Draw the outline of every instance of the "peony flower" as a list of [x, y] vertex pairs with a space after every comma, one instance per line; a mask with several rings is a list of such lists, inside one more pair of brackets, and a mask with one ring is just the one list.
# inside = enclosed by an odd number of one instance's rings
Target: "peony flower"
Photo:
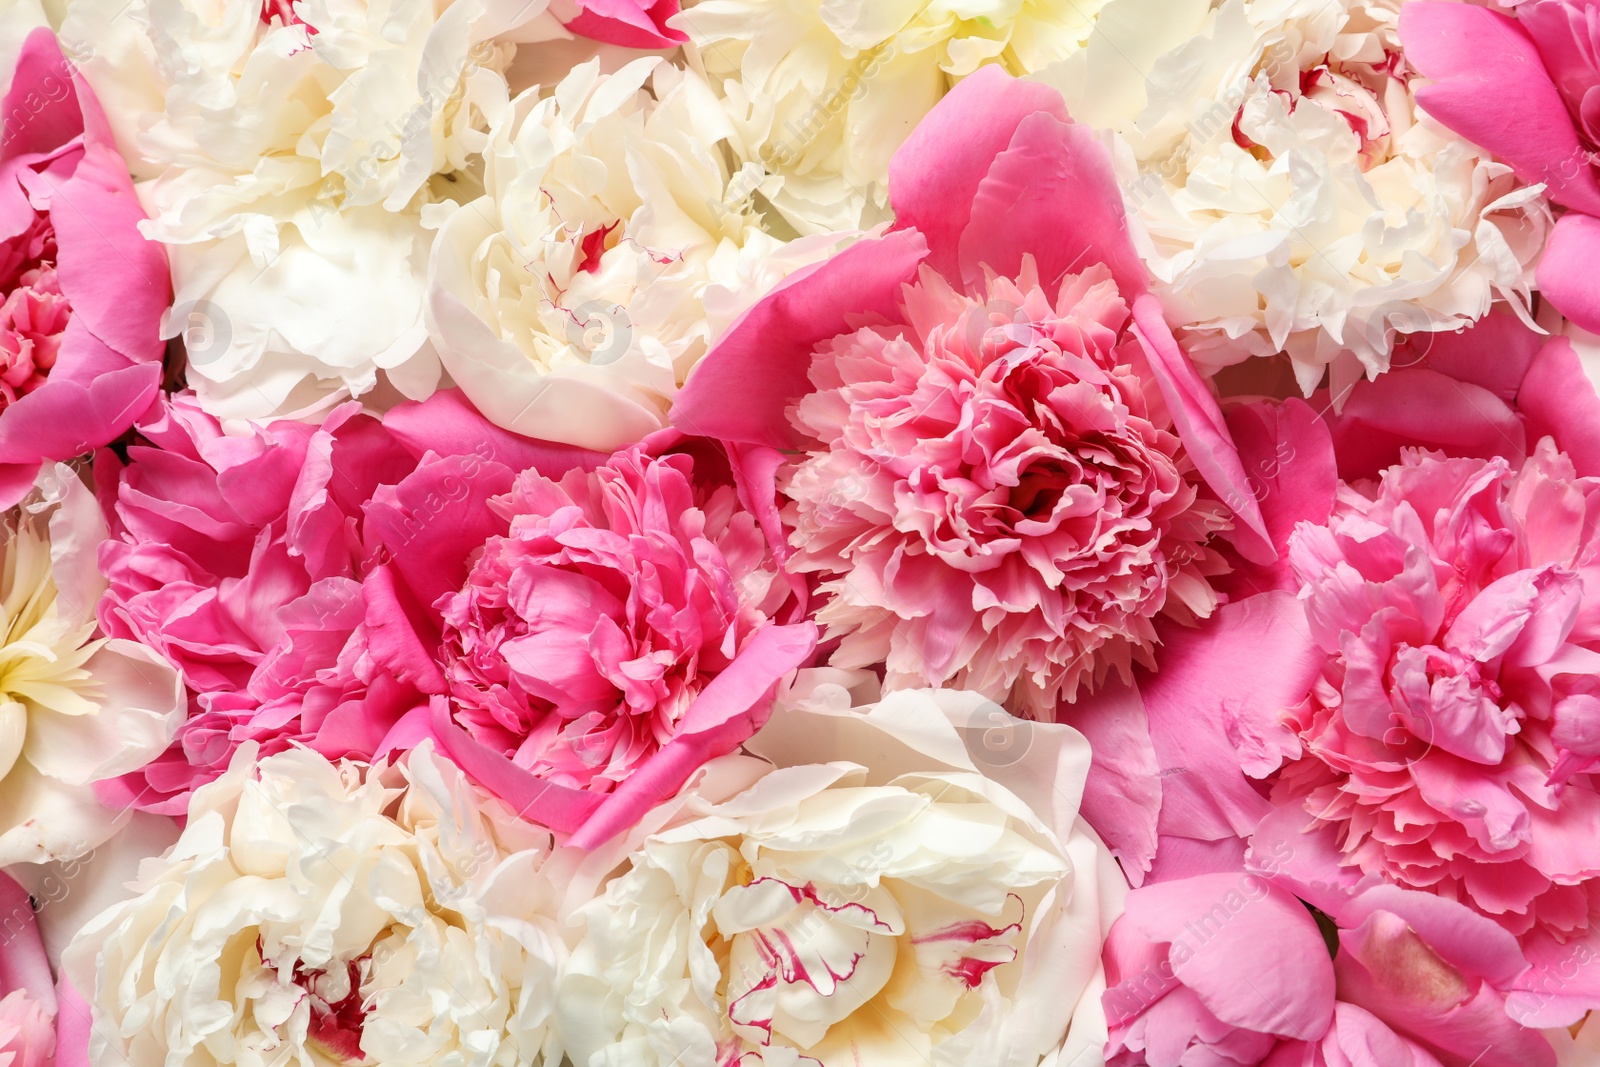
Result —
[[182, 685], [168, 664], [135, 642], [108, 637], [96, 626], [95, 607], [107, 585], [96, 569], [94, 550], [106, 531], [90, 493], [65, 465], [42, 472], [38, 491], [4, 519], [3, 575], [0, 579], [0, 664], [0, 866], [78, 857], [110, 837], [125, 820], [96, 800], [95, 785], [140, 767], [162, 753], [182, 717]]
[[1290, 560], [1301, 582], [1311, 639], [1327, 660], [1307, 702], [1286, 715], [1285, 765], [1272, 788], [1275, 805], [1294, 805], [1336, 832], [1343, 864], [1402, 886], [1422, 888], [1467, 903], [1517, 935], [1540, 929], [1561, 940], [1582, 936], [1590, 925], [1600, 859], [1586, 843], [1600, 824], [1600, 800], [1591, 777], [1597, 754], [1589, 743], [1593, 642], [1585, 591], [1599, 482], [1575, 475], [1570, 461], [1545, 440], [1520, 470], [1501, 460], [1454, 459], [1410, 449], [1375, 485], [1342, 488], [1326, 526], [1301, 525], [1291, 541]]
[[97, 101], [47, 28], [34, 29], [21, 45], [3, 104], [3, 137], [0, 141], [0, 311], [0, 507], [12, 507], [28, 492], [41, 468], [106, 444], [124, 432], [155, 396], [161, 376], [160, 318], [172, 295], [161, 247], [145, 241], [135, 228], [142, 217], [126, 170], [111, 142]]
[[1600, 233], [1600, 182], [1595, 163], [1600, 162], [1600, 129], [1587, 102], [1600, 81], [1600, 64], [1594, 52], [1591, 6], [1581, 0], [1535, 0], [1511, 5], [1510, 13], [1469, 5], [1433, 2], [1407, 4], [1400, 22], [1407, 60], [1434, 83], [1419, 89], [1417, 100], [1437, 121], [1507, 162], [1529, 186], [1542, 186], [1551, 202], [1564, 209], [1538, 266], [1537, 288], [1564, 314], [1588, 330], [1600, 329], [1600, 296], [1589, 268]]
[[[458, 585], [467, 568], [467, 556], [503, 525], [482, 502], [510, 486], [512, 474], [533, 462], [534, 448], [490, 427], [451, 391], [420, 405], [403, 405], [381, 423], [347, 403], [317, 425], [288, 421], [226, 429], [187, 394], [174, 395], [138, 425], [146, 443], [130, 446], [126, 467], [103, 455], [98, 474], [113, 535], [98, 551], [110, 585], [97, 610], [105, 632], [145, 644], [178, 669], [190, 694], [190, 714], [167, 755], [120, 785], [126, 801], [167, 814], [182, 814], [191, 788], [222, 773], [239, 744], [253, 739], [269, 754], [298, 741], [332, 758], [374, 756], [407, 711], [426, 704], [424, 675], [409, 647], [387, 659], [392, 619]], [[414, 502], [421, 517], [394, 518], [402, 502]], [[448, 510], [455, 519], [448, 527], [432, 522]]]
[[1314, 914], [1266, 874], [1234, 870], [1163, 882], [1136, 890], [1106, 942], [1107, 1014], [1111, 1024], [1109, 1067], [1173, 1067], [1194, 1063], [1313, 1067], [1427, 1067], [1474, 1062], [1493, 1067], [1554, 1066], [1556, 1058], [1544, 1036], [1507, 1018], [1505, 991], [1526, 966], [1513, 937], [1454, 902], [1385, 887], [1367, 891], [1334, 920]]
[[678, 399], [673, 419], [684, 430], [794, 453], [778, 475], [795, 572], [818, 575], [828, 601], [818, 614], [839, 666], [885, 664], [890, 687], [956, 683], [1047, 719], [1082, 687], [1151, 660], [1157, 617], [1193, 621], [1217, 603], [1206, 578], [1221, 569], [1208, 542], [1237, 504], [1241, 540], [1257, 538], [1255, 506], [1213, 400], [1173, 341], [1128, 244], [1106, 157], [1083, 128], [1067, 123], [1056, 93], [984, 68], [947, 96], [895, 157], [897, 230], [861, 243], [772, 292], [720, 341]]
[[1087, 47], [1047, 74], [1079, 121], [1116, 131], [1119, 172], [1138, 244], [1171, 321], [1182, 325], [1194, 358], [1212, 371], [1248, 358], [1288, 352], [1301, 390], [1309, 396], [1329, 369], [1336, 397], [1362, 374], [1371, 378], [1388, 369], [1397, 337], [1418, 332], [1452, 331], [1483, 317], [1500, 297], [1527, 315], [1534, 261], [1544, 245], [1550, 215], [1537, 190], [1527, 187], [1505, 166], [1433, 121], [1418, 104], [1416, 82], [1401, 48], [1396, 24], [1402, 0], [1229, 0], [1225, 3], [1112, 0]]
[[97, 610], [106, 633], [143, 644], [179, 670], [193, 703], [170, 754], [122, 784], [127, 800], [149, 810], [182, 815], [190, 788], [223, 772], [240, 742], [258, 740], [270, 755], [299, 740], [332, 757], [371, 754], [395, 720], [416, 701], [415, 693], [373, 668], [364, 653], [363, 564], [368, 553], [360, 531], [361, 509], [380, 483], [398, 481], [417, 461], [353, 403], [332, 412], [321, 426], [281, 421], [231, 436], [187, 394], [178, 394], [151, 412], [137, 427], [147, 443], [130, 446], [126, 467], [105, 456], [98, 468], [112, 534], [99, 548], [99, 563], [110, 584]]
[[[509, 521], [509, 530], [485, 543], [461, 589], [435, 602], [442, 619], [441, 666], [450, 697], [448, 716], [467, 736], [446, 729], [440, 737], [457, 761], [529, 816], [544, 821], [555, 818], [553, 795], [592, 810], [606, 794], [620, 794], [579, 840], [594, 843], [634, 823], [644, 807], [675, 791], [698, 765], [735, 747], [764, 722], [766, 695], [813, 651], [816, 630], [799, 620], [794, 591], [772, 559], [756, 519], [739, 504], [734, 488], [716, 477], [714, 452], [633, 450], [617, 453], [593, 471], [574, 470], [558, 481], [529, 469], [490, 506]], [[575, 821], [550, 821], [558, 830], [577, 830]]]
[[701, 0], [674, 20], [694, 43], [691, 58], [721, 92], [749, 164], [759, 164], [766, 177], [761, 188], [785, 219], [803, 234], [853, 229], [887, 217], [889, 165], [896, 150], [943, 94], [982, 65], [993, 64], [1017, 76], [1035, 73], [1083, 47], [1106, 0], [1021, 0], [999, 5], [968, 0], [887, 6], [866, 0], [826, 3], [816, 0]]
[[67, 951], [65, 965], [94, 1008], [91, 1062], [113, 1057], [137, 1067], [170, 1062], [263, 1064], [270, 1063], [497, 1064], [560, 1062], [547, 1022], [559, 943], [539, 910], [538, 867], [550, 840], [473, 792], [456, 770], [423, 746], [409, 756], [401, 800], [381, 765], [366, 771], [298, 749], [260, 758], [247, 744], [224, 776], [196, 791], [184, 834], [166, 857], [144, 864], [132, 898], [92, 920]]
[[350, 5], [324, 0], [275, 0], [262, 4], [218, 4], [202, 0], [138, 0], [130, 7], [101, 0], [71, 0], [63, 32], [89, 53], [81, 69], [114, 108], [109, 119], [153, 217], [145, 230], [170, 248], [178, 303], [165, 325], [166, 335], [184, 337], [190, 383], [209, 412], [226, 417], [266, 418], [331, 407], [341, 399], [371, 392], [381, 379], [407, 397], [423, 399], [436, 387], [440, 371], [422, 317], [428, 243], [422, 210], [472, 189], [471, 159], [486, 146], [486, 127], [509, 104], [504, 72], [514, 48], [495, 39], [513, 28], [526, 35], [565, 34], [543, 2], [386, 0]]
[[1334, 1022], [1334, 966], [1313, 916], [1293, 897], [1253, 872], [1211, 874], [1145, 886], [1128, 896], [1125, 913], [1112, 928], [1105, 946], [1107, 985], [1104, 1002], [1111, 1033], [1106, 1060], [1111, 1067], [1175, 1067], [1189, 1063], [1265, 1064], [1283, 1044], [1322, 1042]]
[[[1098, 948], [1122, 884], [1097, 841], [1076, 817], [1076, 792], [1089, 755], [1073, 730], [1012, 721], [974, 693], [901, 691], [873, 704], [855, 704], [845, 687], [869, 678], [826, 671], [804, 676], [749, 747], [767, 761], [741, 770], [754, 784], [720, 803], [690, 791], [670, 806], [683, 816], [641, 838], [602, 895], [577, 911], [582, 933], [560, 982], [557, 1023], [574, 1064], [711, 1067], [729, 1064], [985, 1064], [1032, 1067], [1096, 1054], [1105, 1032], [1099, 1006]], [[981, 734], [994, 715], [1035, 732], [1013, 769], [1037, 807], [988, 776]], [[857, 762], [821, 762], [844, 753]]]
[[754, 203], [756, 167], [730, 170], [723, 152], [735, 135], [702, 80], [657, 59], [644, 58], [603, 76], [597, 60], [576, 68], [547, 95], [530, 89], [492, 129], [486, 144], [483, 195], [450, 213], [437, 236], [428, 296], [428, 321], [435, 344], [452, 379], [496, 424], [538, 437], [608, 451], [628, 446], [661, 426], [678, 387], [720, 329], [781, 278], [825, 249], [813, 241], [790, 248], [764, 231]]

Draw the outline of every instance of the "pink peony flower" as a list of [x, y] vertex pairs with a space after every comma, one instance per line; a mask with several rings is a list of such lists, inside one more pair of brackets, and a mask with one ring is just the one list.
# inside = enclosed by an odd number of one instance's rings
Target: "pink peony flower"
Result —
[[[815, 390], [797, 406], [795, 425], [824, 445], [791, 468], [784, 483], [794, 570], [822, 574], [828, 599], [816, 620], [844, 638], [833, 662], [856, 667], [886, 662], [890, 684], [950, 684], [1002, 698], [1016, 686], [1015, 704], [1035, 716], [1050, 717], [1057, 702], [1113, 669], [1127, 677], [1134, 661], [1153, 667], [1154, 618], [1164, 614], [1186, 622], [1209, 615], [1217, 600], [1205, 578], [1225, 568], [1205, 542], [1228, 522], [1221, 504], [1198, 500], [1197, 477], [1149, 376], [1126, 304], [1105, 267], [1063, 276], [1054, 296], [1042, 291], [1030, 259], [1016, 282], [993, 278], [980, 299], [963, 295], [929, 269], [904, 293], [907, 325], [863, 328], [821, 346], [810, 370]], [[933, 603], [958, 595], [952, 612]], [[1000, 306], [1017, 309], [1007, 320], [994, 314]]]
[[1173, 339], [1128, 238], [1108, 155], [1086, 129], [1069, 122], [1056, 92], [984, 67], [937, 105], [895, 157], [890, 182], [898, 226], [788, 280], [741, 318], [694, 372], [672, 410], [676, 426], [735, 444], [752, 467], [771, 472], [774, 448], [798, 453], [779, 474], [794, 571], [817, 575], [828, 601], [818, 617], [839, 644], [836, 665], [886, 665], [890, 687], [956, 683], [1045, 718], [1083, 686], [1152, 658], [1155, 618], [1203, 618], [1217, 602], [1206, 579], [1220, 568], [1206, 541], [1236, 513], [1235, 538], [1253, 555], [1270, 558], [1256, 507], [1215, 402]]
[[1283, 1067], [1555, 1067], [1556, 1055], [1539, 1031], [1516, 1024], [1506, 1013], [1507, 993], [1526, 964], [1513, 937], [1455, 902], [1382, 886], [1352, 899], [1323, 932], [1309, 909], [1265, 874], [1235, 870], [1149, 885], [1131, 894], [1104, 947], [1108, 989], [1103, 998], [1110, 1026], [1107, 1067], [1187, 1067], [1198, 1064]]
[[145, 410], [158, 389], [164, 348], [159, 322], [172, 297], [166, 259], [160, 245], [145, 240], [136, 228], [143, 215], [98, 103], [61, 52], [51, 31], [41, 28], [26, 38], [3, 104], [4, 135], [0, 142], [0, 508], [16, 505], [31, 485], [42, 463], [66, 459], [114, 440]]
[[1326, 659], [1310, 698], [1286, 715], [1288, 762], [1273, 784], [1273, 803], [1299, 805], [1311, 818], [1335, 827], [1343, 864], [1402, 886], [1422, 888], [1469, 904], [1517, 935], [1539, 927], [1563, 940], [1586, 932], [1600, 900], [1599, 800], [1593, 771], [1600, 768], [1600, 717], [1600, 603], [1594, 600], [1600, 480], [1576, 477], [1569, 460], [1545, 440], [1520, 470], [1503, 460], [1455, 459], [1411, 449], [1377, 482], [1342, 488], [1326, 526], [1303, 524], [1291, 539], [1290, 560], [1300, 580], [1311, 640]]
[[[129, 448], [126, 466], [103, 453], [96, 472], [112, 535], [99, 552], [110, 587], [98, 613], [106, 633], [147, 644], [178, 668], [191, 695], [191, 714], [167, 755], [127, 778], [104, 798], [167, 814], [182, 814], [191, 789], [222, 774], [238, 744], [254, 739], [269, 753], [303, 742], [330, 758], [372, 756], [406, 712], [424, 704], [417, 663], [396, 663], [386, 638], [395, 618], [461, 581], [469, 554], [504, 524], [483, 506], [488, 496], [509, 487], [514, 470], [533, 462], [534, 449], [484, 422], [451, 392], [423, 404], [402, 406], [381, 422], [350, 403], [333, 410], [319, 426], [285, 420], [229, 434], [186, 393], [161, 402], [137, 426], [143, 441]], [[426, 509], [426, 521], [393, 522], [395, 510], [414, 498]], [[448, 562], [434, 556], [440, 537], [450, 541]]]
[[1107, 1067], [1178, 1067], [1193, 1064], [1261, 1064], [1284, 1042], [1320, 1042], [1334, 1021], [1334, 966], [1313, 917], [1298, 901], [1257, 874], [1215, 874], [1143, 887], [1129, 896], [1123, 917], [1112, 927], [1104, 948], [1107, 989], [1103, 999], [1111, 1034], [1107, 1049]]
[[794, 589], [773, 560], [755, 517], [741, 505], [719, 453], [666, 431], [588, 471], [574, 469], [558, 482], [532, 469], [519, 475], [510, 492], [490, 502], [510, 527], [483, 545], [462, 588], [435, 603], [442, 616], [441, 662], [450, 697], [448, 717], [474, 742], [470, 749], [453, 730], [441, 729], [441, 741], [463, 766], [531, 817], [565, 831], [587, 823], [609, 793], [622, 797], [580, 839], [595, 842], [635, 820], [640, 804], [658, 802], [707, 759], [743, 741], [766, 719], [765, 699], [784, 676], [808, 658], [815, 644], [814, 626], [801, 621]]
[[1404, 5], [1399, 26], [1407, 60], [1423, 75], [1437, 82], [1418, 91], [1417, 101], [1434, 119], [1506, 160], [1525, 183], [1545, 183], [1548, 197], [1567, 212], [1557, 222], [1537, 270], [1537, 288], [1562, 313], [1589, 331], [1600, 331], [1600, 285], [1592, 266], [1600, 250], [1600, 126], [1600, 55], [1597, 51], [1593, 5], [1587, 0], [1525, 0], [1514, 5], [1514, 16], [1472, 4], [1429, 0]]
[[761, 531], [730, 485], [695, 481], [695, 460], [685, 452], [652, 457], [634, 446], [592, 472], [574, 471], [557, 483], [530, 469], [492, 506], [510, 520], [509, 533], [488, 540], [461, 590], [444, 598], [442, 659], [453, 702], [452, 715], [473, 738], [541, 778], [574, 788], [608, 793], [669, 741], [704, 686], [733, 664], [757, 632], [789, 606], [794, 594], [770, 557]]

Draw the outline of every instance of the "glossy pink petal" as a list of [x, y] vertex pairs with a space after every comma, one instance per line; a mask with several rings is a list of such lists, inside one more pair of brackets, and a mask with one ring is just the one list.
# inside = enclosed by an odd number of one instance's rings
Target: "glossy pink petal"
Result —
[[981, 291], [989, 274], [1016, 277], [1026, 256], [1037, 264], [1041, 285], [1052, 291], [1066, 273], [1081, 273], [1089, 264], [1104, 263], [1109, 267], [1120, 291], [1131, 301], [1148, 288], [1146, 270], [1134, 250], [1127, 229], [1121, 190], [1114, 177], [1109, 153], [1091, 128], [1065, 120], [1048, 110], [1037, 110], [1022, 119], [1007, 148], [996, 156], [974, 192], [969, 221], [957, 240], [960, 275], [969, 291]]
[[1600, 396], [1584, 371], [1570, 342], [1564, 338], [1554, 338], [1542, 347], [1534, 358], [1517, 394], [1517, 405], [1525, 420], [1530, 443], [1544, 436], [1553, 436], [1558, 447], [1570, 457], [1578, 474], [1585, 476], [1600, 476]]
[[1222, 1023], [1256, 1032], [1313, 1041], [1323, 1036], [1332, 1020], [1334, 1001], [1334, 968], [1313, 918], [1296, 899], [1253, 875], [1216, 874], [1146, 886], [1129, 897], [1124, 920], [1152, 941], [1168, 943], [1173, 976], [1197, 994], [1202, 1004]]
[[1418, 104], [1434, 118], [1471, 141], [1508, 161], [1524, 181], [1549, 183], [1551, 197], [1559, 204], [1587, 213], [1600, 213], [1600, 188], [1567, 107], [1528, 31], [1514, 19], [1483, 7], [1435, 0], [1419, 0], [1401, 8], [1400, 31], [1407, 61], [1434, 83], [1418, 89]]
[[1537, 284], [1540, 291], [1563, 315], [1582, 328], [1591, 332], [1600, 332], [1600, 273], [1594, 269], [1600, 252], [1600, 220], [1590, 215], [1573, 212], [1563, 216], [1553, 229], [1537, 269]]
[[[1374, 478], [1379, 471], [1398, 462], [1402, 447], [1415, 446], [1447, 450], [1452, 455], [1479, 457], [1506, 456], [1519, 461], [1526, 452], [1526, 432], [1511, 406], [1486, 388], [1455, 379], [1423, 366], [1392, 371], [1371, 382], [1357, 382], [1340, 412], [1327, 415], [1342, 479]], [[1326, 403], [1326, 393], [1319, 393], [1313, 402]]]
[[903, 230], [859, 242], [822, 263], [793, 274], [737, 320], [696, 367], [670, 410], [672, 424], [689, 434], [740, 443], [787, 449], [797, 446], [798, 438], [786, 414], [791, 403], [812, 390], [808, 375], [815, 346], [850, 329], [854, 321], [897, 321], [902, 287], [912, 281], [929, 248], [919, 232]]
[[[977, 217], [980, 187], [989, 176], [996, 157], [1011, 145], [1022, 124], [1037, 112], [1064, 122], [1069, 118], [1059, 92], [1040, 83], [1015, 79], [996, 65], [988, 65], [962, 80], [925, 116], [891, 160], [889, 186], [898, 231], [916, 231], [926, 236], [929, 265], [951, 279], [963, 277], [961, 247], [971, 221]], [[1027, 234], [1018, 229], [1009, 231], [1044, 246], [1043, 233]], [[996, 204], [989, 201], [983, 213], [991, 217]]]
[[638, 49], [671, 49], [685, 42], [689, 39], [684, 32], [669, 24], [669, 20], [679, 13], [679, 0], [579, 0], [581, 13], [565, 25], [567, 29], [582, 36], [607, 43]]

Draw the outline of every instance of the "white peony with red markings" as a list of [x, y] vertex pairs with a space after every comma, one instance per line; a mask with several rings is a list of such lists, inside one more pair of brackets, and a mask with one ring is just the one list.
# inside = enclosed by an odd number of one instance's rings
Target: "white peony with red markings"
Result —
[[[1103, 848], [1075, 817], [1088, 746], [1069, 727], [1021, 722], [973, 692], [898, 691], [875, 703], [875, 682], [862, 672], [806, 671], [748, 747], [763, 757], [733, 756], [710, 767], [701, 785], [644, 820], [619, 875], [577, 913], [582, 930], [557, 996], [558, 1028], [574, 1062], [594, 1067], [773, 1067], [968, 1063], [976, 1056], [1000, 1067], [1031, 1067], [1065, 1060], [1105, 1039], [1097, 948], [1120, 894], [1101, 900], [1096, 873], [1113, 870]], [[987, 777], [985, 737], [998, 729], [1029, 733], [1007, 776], [1029, 800]], [[819, 761], [846, 752], [861, 763]]]

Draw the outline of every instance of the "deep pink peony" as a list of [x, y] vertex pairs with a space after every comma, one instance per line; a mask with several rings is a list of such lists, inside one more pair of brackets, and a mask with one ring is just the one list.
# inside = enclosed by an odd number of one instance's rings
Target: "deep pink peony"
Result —
[[1391, 881], [1464, 901], [1518, 935], [1538, 927], [1563, 939], [1586, 932], [1599, 901], [1600, 798], [1592, 771], [1600, 767], [1600, 584], [1596, 521], [1600, 516], [1600, 480], [1576, 477], [1569, 460], [1546, 440], [1524, 466], [1410, 451], [1376, 483], [1344, 488], [1325, 527], [1303, 524], [1291, 540], [1290, 559], [1300, 581], [1312, 643], [1326, 656], [1322, 675], [1307, 701], [1285, 717], [1294, 740], [1273, 741], [1289, 759], [1273, 785], [1273, 803], [1300, 805], [1309, 817], [1335, 827], [1344, 864]]
[[1111, 1029], [1108, 1067], [1255, 1067], [1554, 1067], [1556, 1056], [1539, 1031], [1516, 1024], [1507, 1014], [1507, 994], [1526, 965], [1512, 936], [1457, 903], [1385, 886], [1350, 899], [1329, 925], [1337, 947], [1333, 953], [1310, 910], [1266, 874], [1235, 870], [1147, 886], [1134, 892], [1105, 943], [1108, 992], [1102, 997]]
[[592, 845], [635, 823], [646, 808], [672, 794], [706, 760], [736, 748], [765, 721], [770, 696], [783, 677], [811, 657], [816, 627], [802, 618], [803, 599], [772, 558], [756, 518], [742, 505], [721, 452], [668, 429], [590, 469], [574, 469], [558, 480], [529, 469], [489, 505], [507, 526], [482, 546], [462, 587], [434, 602], [443, 625], [440, 658], [450, 701], [436, 704], [434, 732], [447, 752], [473, 776], [528, 817]]
[[1082, 686], [1150, 659], [1157, 617], [1194, 620], [1216, 604], [1206, 577], [1218, 569], [1206, 539], [1231, 521], [1244, 551], [1269, 558], [1257, 508], [1214, 400], [1175, 343], [1131, 245], [1109, 157], [1087, 129], [1071, 123], [1056, 92], [986, 67], [965, 80], [936, 106], [896, 155], [890, 174], [897, 227], [792, 277], [743, 316], [697, 368], [672, 410], [676, 426], [732, 443], [752, 468], [772, 473], [780, 449], [793, 455], [777, 472], [794, 571], [817, 575], [829, 601], [818, 617], [840, 641], [835, 664], [887, 664], [890, 686], [960, 683], [1035, 716], [1049, 717]]
[[166, 258], [159, 245], [145, 240], [136, 228], [143, 215], [98, 103], [46, 28], [28, 36], [0, 111], [4, 123], [0, 149], [0, 508], [15, 505], [32, 485], [41, 463], [71, 458], [120, 436], [147, 407], [158, 389], [164, 348], [159, 323], [172, 298]]
[[141, 420], [125, 466], [103, 452], [95, 472], [112, 535], [99, 554], [110, 587], [98, 611], [105, 632], [145, 643], [178, 667], [191, 694], [192, 712], [167, 755], [106, 790], [106, 800], [181, 815], [190, 789], [223, 773], [236, 746], [253, 739], [268, 753], [294, 743], [306, 743], [330, 758], [372, 755], [406, 712], [426, 702], [418, 682], [434, 675], [386, 636], [398, 625], [409, 634], [409, 611], [461, 580], [470, 554], [504, 524], [484, 507], [486, 497], [509, 487], [514, 471], [537, 461], [535, 449], [485, 422], [448, 391], [421, 405], [404, 405], [380, 422], [349, 402], [315, 425], [286, 420], [228, 433], [186, 393], [165, 400]]
[[1399, 26], [1407, 60], [1423, 75], [1437, 82], [1418, 91], [1418, 103], [1435, 119], [1511, 164], [1522, 181], [1546, 184], [1550, 199], [1566, 210], [1553, 231], [1538, 268], [1537, 288], [1565, 315], [1589, 331], [1600, 331], [1600, 281], [1592, 267], [1600, 251], [1600, 128], [1600, 27], [1590, 0], [1522, 0], [1509, 15], [1472, 4], [1429, 0], [1404, 5]]
[[452, 715], [474, 739], [543, 779], [577, 789], [609, 793], [672, 739], [697, 696], [750, 646], [751, 637], [792, 605], [794, 593], [770, 556], [756, 520], [740, 506], [732, 485], [697, 481], [693, 456], [682, 452], [654, 457], [636, 448], [619, 453], [593, 472], [574, 471], [558, 482], [528, 470], [492, 506], [510, 521], [509, 533], [489, 539], [461, 590], [442, 600], [444, 669], [452, 699]]

